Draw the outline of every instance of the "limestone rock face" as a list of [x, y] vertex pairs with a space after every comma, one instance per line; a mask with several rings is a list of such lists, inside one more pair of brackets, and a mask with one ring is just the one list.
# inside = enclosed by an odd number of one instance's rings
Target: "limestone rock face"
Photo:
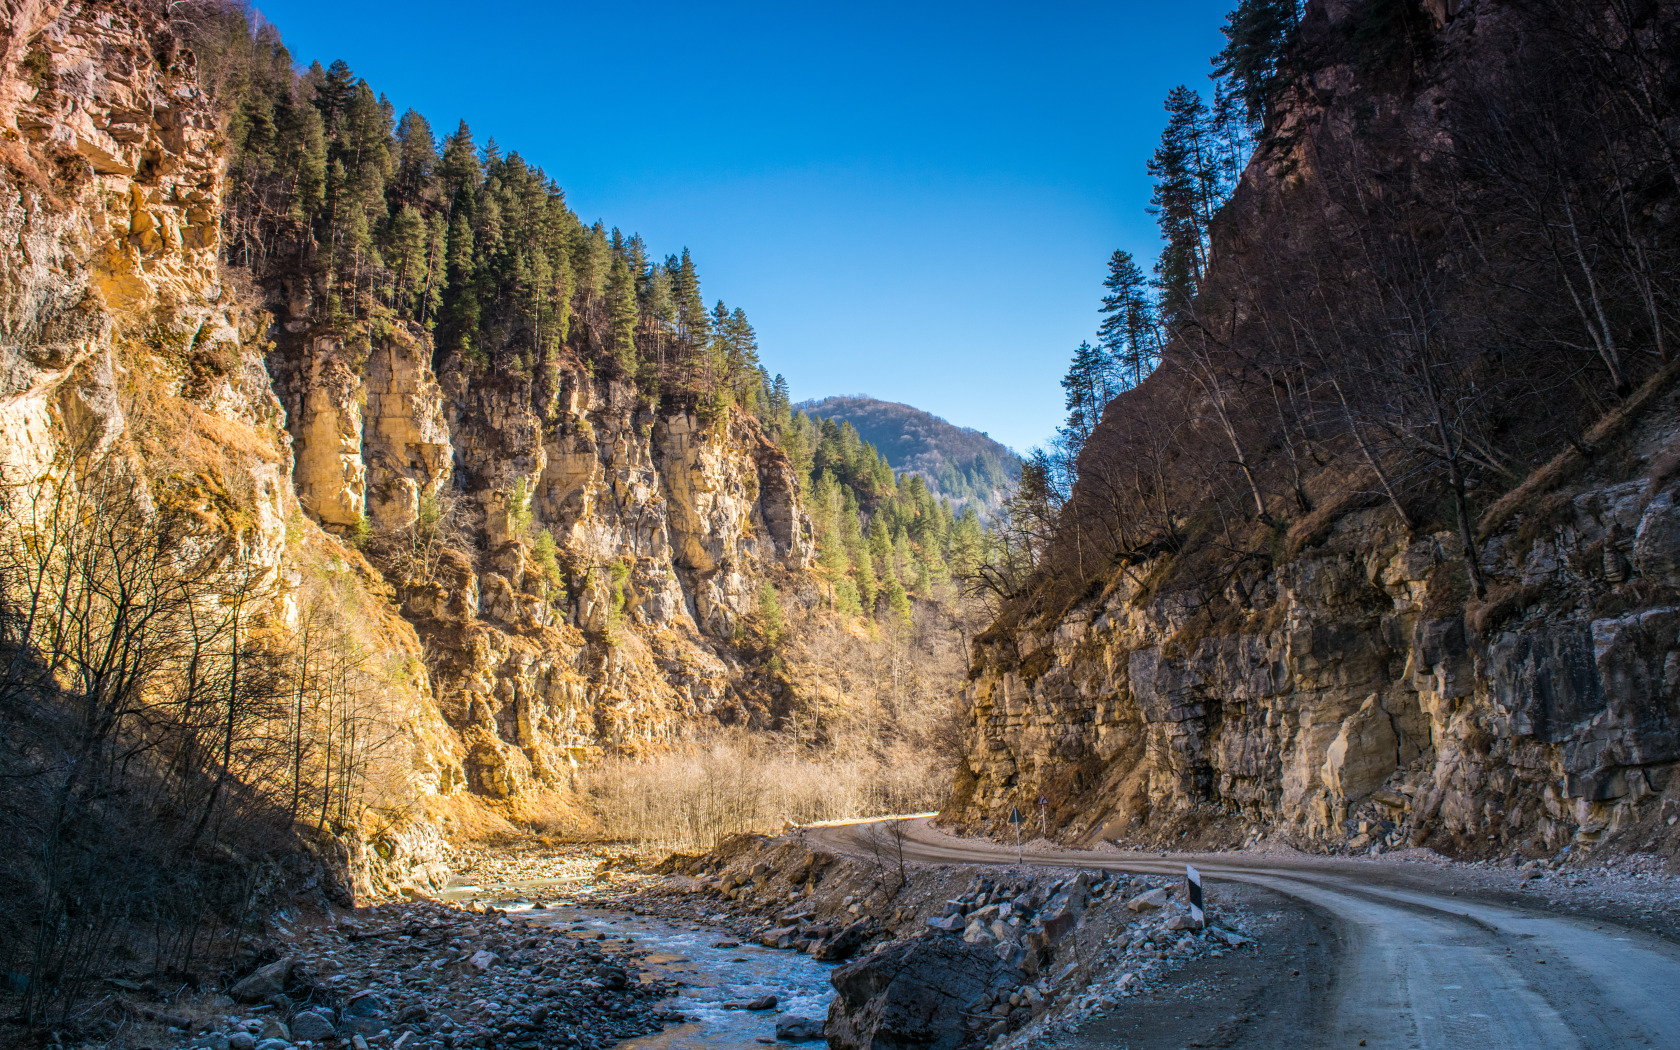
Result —
[[[1330, 847], [1452, 842], [1467, 850], [1507, 844], [1590, 844], [1652, 818], [1680, 760], [1680, 594], [1674, 589], [1680, 526], [1673, 485], [1660, 478], [1616, 476], [1605, 468], [1546, 498], [1540, 525], [1513, 513], [1487, 536], [1481, 557], [1491, 590], [1485, 602], [1441, 601], [1442, 581], [1462, 572], [1460, 550], [1452, 534], [1412, 536], [1375, 511], [1345, 515], [1321, 542], [1246, 582], [1249, 608], [1212, 632], [1192, 615], [1205, 595], [1143, 590], [1152, 565], [1134, 566], [1100, 598], [1077, 605], [1050, 629], [1001, 632], [979, 646], [965, 766], [947, 817], [968, 827], [999, 829], [1017, 801], [1045, 796], [1065, 838], [1146, 836], [1185, 821], [1225, 821], [1236, 838], [1265, 828]], [[1671, 390], [1626, 435], [1628, 463], [1659, 461], [1680, 408]]]
[[626, 755], [666, 745], [699, 719], [715, 720], [744, 672], [731, 640], [770, 579], [808, 566], [811, 536], [789, 460], [738, 410], [704, 420], [685, 403], [651, 401], [602, 361], [586, 323], [541, 367], [485, 370], [437, 353], [428, 332], [354, 304], [355, 321], [321, 322], [320, 289], [305, 276], [237, 294], [218, 261], [224, 163], [216, 110], [198, 88], [195, 62], [152, 9], [90, 0], [0, 0], [0, 133], [23, 148], [0, 178], [0, 471], [38, 478], [67, 446], [123, 448], [157, 475], [184, 480], [169, 499], [189, 501], [206, 525], [205, 543], [261, 569], [263, 595], [280, 627], [294, 627], [320, 573], [344, 581], [362, 626], [379, 639], [416, 747], [404, 775], [431, 794], [470, 790], [499, 799], [516, 796], [609, 749]]
[[[8, 0], [0, 4], [0, 136], [8, 150], [0, 174], [0, 477], [37, 479], [62, 471], [66, 451], [112, 454], [150, 505], [170, 504], [190, 523], [185, 549], [250, 579], [249, 612], [262, 631], [296, 631], [312, 576], [330, 573], [339, 597], [368, 635], [379, 637], [387, 710], [405, 728], [404, 745], [390, 750], [391, 784], [406, 782], [422, 794], [448, 794], [464, 782], [454, 740], [438, 713], [420, 663], [421, 641], [389, 604], [389, 590], [361, 560], [330, 541], [298, 513], [291, 426], [322, 436], [301, 465], [325, 519], [359, 511], [367, 481], [359, 456], [364, 428], [391, 447], [428, 437], [386, 436], [380, 411], [364, 412], [360, 376], [336, 356], [337, 344], [319, 344], [309, 422], [278, 396], [265, 356], [269, 320], [250, 296], [225, 283], [218, 257], [224, 166], [217, 112], [200, 90], [193, 54], [179, 47], [156, 5]], [[439, 845], [433, 830], [393, 828], [376, 850], [352, 834], [302, 842], [334, 885], [328, 893], [343, 904], [388, 882], [395, 867]], [[381, 391], [402, 388], [402, 364], [383, 366]], [[374, 492], [391, 471], [381, 464], [373, 473]]]
[[[402, 610], [433, 654], [428, 663], [440, 710], [459, 739], [468, 788], [491, 798], [507, 799], [554, 781], [567, 770], [610, 749], [626, 754], [661, 746], [713, 712], [736, 674], [728, 642], [770, 573], [802, 570], [810, 560], [810, 533], [788, 460], [739, 412], [705, 423], [689, 410], [659, 411], [622, 378], [597, 377], [579, 358], [567, 356], [536, 376], [479, 372], [452, 356], [433, 374], [431, 339], [417, 328], [315, 330], [297, 318], [276, 326], [268, 366], [288, 413], [299, 503], [320, 523], [348, 535], [367, 528], [373, 554], [397, 584]], [[449, 518], [431, 539], [418, 538], [424, 508]]]

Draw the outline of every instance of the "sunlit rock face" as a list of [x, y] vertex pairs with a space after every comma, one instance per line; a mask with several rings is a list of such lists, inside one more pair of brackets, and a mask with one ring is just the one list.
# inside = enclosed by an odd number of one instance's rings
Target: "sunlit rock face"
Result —
[[801, 572], [810, 562], [810, 529], [788, 459], [738, 410], [704, 421], [689, 409], [651, 404], [625, 380], [596, 375], [587, 345], [571, 346], [537, 378], [471, 373], [458, 359], [439, 360], [429, 333], [409, 323], [318, 322], [307, 278], [237, 291], [241, 276], [218, 259], [224, 173], [218, 112], [199, 87], [195, 60], [155, 16], [116, 4], [8, 1], [0, 9], [0, 137], [7, 152], [0, 176], [0, 465], [9, 475], [40, 477], [69, 449], [108, 448], [178, 481], [168, 498], [197, 501], [209, 545], [261, 568], [278, 622], [296, 625], [311, 573], [298, 548], [337, 536], [346, 598], [383, 642], [415, 733], [411, 776], [436, 795], [466, 790], [502, 799], [558, 782], [571, 767], [609, 750], [634, 755], [714, 720], [742, 672], [730, 641], [767, 579]]

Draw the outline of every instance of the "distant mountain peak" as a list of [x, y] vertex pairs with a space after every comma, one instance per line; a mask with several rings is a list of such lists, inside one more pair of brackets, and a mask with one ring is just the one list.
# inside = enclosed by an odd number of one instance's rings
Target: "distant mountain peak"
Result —
[[815, 418], [834, 419], [850, 423], [863, 439], [877, 448], [896, 472], [914, 472], [922, 476], [936, 494], [949, 498], [957, 511], [972, 503], [983, 518], [997, 510], [1020, 475], [1021, 459], [1013, 450], [989, 437], [985, 432], [954, 424], [914, 406], [858, 394], [807, 400], [793, 407]]

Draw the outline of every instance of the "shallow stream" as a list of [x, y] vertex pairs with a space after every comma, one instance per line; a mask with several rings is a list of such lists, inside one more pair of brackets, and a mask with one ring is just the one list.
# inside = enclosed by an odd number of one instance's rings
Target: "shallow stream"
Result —
[[[757, 1050], [762, 1044], [775, 1041], [777, 1021], [797, 1016], [822, 1022], [834, 994], [828, 979], [832, 968], [797, 952], [770, 949], [736, 939], [715, 928], [680, 923], [603, 908], [565, 903], [535, 909], [529, 900], [545, 900], [540, 884], [529, 884], [529, 896], [519, 901], [487, 901], [516, 920], [552, 926], [582, 939], [594, 939], [638, 952], [647, 978], [656, 977], [683, 982], [677, 996], [664, 1004], [668, 1010], [681, 1012], [691, 1020], [658, 1033], [617, 1043], [619, 1050]], [[777, 1009], [762, 1011], [726, 1008], [726, 1004], [750, 1001], [764, 995], [777, 996]], [[799, 1045], [820, 1049], [821, 1041]]]

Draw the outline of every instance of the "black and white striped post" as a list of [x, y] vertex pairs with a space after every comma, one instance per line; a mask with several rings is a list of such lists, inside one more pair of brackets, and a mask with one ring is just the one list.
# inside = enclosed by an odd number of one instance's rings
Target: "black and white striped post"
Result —
[[1203, 890], [1200, 873], [1192, 866], [1186, 864], [1186, 876], [1191, 918], [1198, 927], [1205, 925], [1205, 920]]
[[1020, 827], [1023, 819], [1018, 806], [1012, 807], [1012, 811], [1010, 821], [1014, 826], [1017, 842], [1018, 864], [1022, 863], [1022, 850], [1020, 836]]

